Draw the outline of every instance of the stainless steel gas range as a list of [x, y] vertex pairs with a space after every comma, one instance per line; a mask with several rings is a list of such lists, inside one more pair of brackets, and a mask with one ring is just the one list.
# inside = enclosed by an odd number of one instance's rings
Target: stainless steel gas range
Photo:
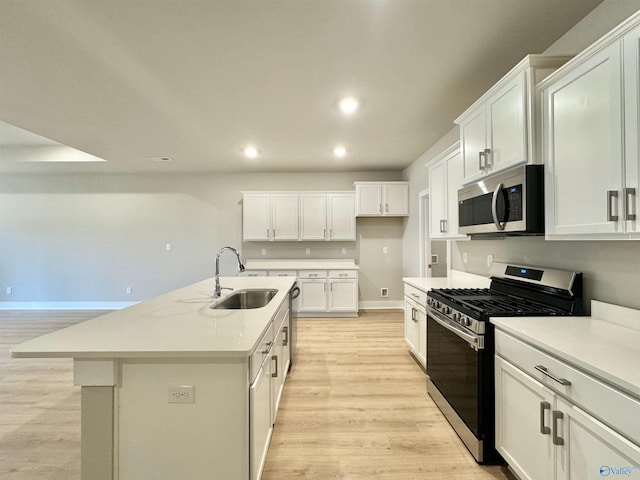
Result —
[[493, 327], [488, 320], [492, 317], [571, 315], [582, 314], [582, 274], [573, 272], [500, 263], [494, 262], [490, 270], [491, 284], [489, 289], [433, 289], [427, 293], [427, 391], [479, 463], [492, 463], [500, 458], [494, 448], [494, 340]]

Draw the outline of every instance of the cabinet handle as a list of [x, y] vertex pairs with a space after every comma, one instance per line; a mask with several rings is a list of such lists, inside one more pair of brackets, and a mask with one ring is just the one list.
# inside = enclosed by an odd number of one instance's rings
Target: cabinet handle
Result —
[[553, 436], [553, 441], [552, 439], [554, 445], [564, 445], [564, 439], [558, 435], [558, 429], [557, 421], [563, 419], [563, 413], [560, 411], [556, 411], [554, 410], [552, 414]]
[[319, 274], [311, 273], [308, 275], [311, 277], [317, 277], [318, 275]]
[[333, 229], [330, 229], [330, 233], [329, 238], [333, 238]]
[[381, 214], [383, 213], [383, 209], [382, 204], [379, 204], [379, 213]]
[[[617, 208], [618, 190], [608, 190], [607, 193], [607, 221], [618, 221]], [[616, 206], [616, 213], [614, 216], [614, 203]]]
[[288, 346], [289, 340], [289, 330], [287, 326], [286, 326], [284, 327], [283, 328], [283, 332], [285, 335], [285, 337], [283, 341], [283, 346]]
[[271, 374], [272, 377], [277, 378], [278, 376], [278, 356], [273, 354], [272, 359], [275, 360], [275, 372]]
[[479, 170], [484, 171], [485, 167], [486, 169], [485, 158], [485, 153], [484, 151], [480, 151], [479, 154]]
[[417, 311], [416, 309], [412, 307], [412, 313], [411, 315], [412, 321], [417, 322], [416, 315]]
[[636, 220], [635, 203], [636, 188], [624, 188], [623, 193], [625, 200], [625, 220]]
[[348, 277], [348, 274], [344, 273], [340, 273], [339, 276], [340, 277]]
[[504, 183], [500, 183], [496, 188], [493, 193], [492, 198], [492, 205], [491, 210], [494, 223], [497, 229], [500, 231], [504, 230], [507, 222], [505, 218], [505, 222], [500, 222], [500, 219], [498, 218], [497, 207], [498, 196], [500, 192], [504, 187]]
[[267, 347], [265, 350], [261, 351], [261, 353], [266, 355], [267, 354], [270, 352], [270, 348], [273, 343], [274, 342], [268, 342], [264, 345]]
[[266, 233], [267, 239], [268, 239], [272, 238], [270, 236], [270, 229], [267, 229]]
[[541, 365], [537, 365], [536, 364], [535, 369], [542, 373], [546, 376], [559, 383], [562, 385], [566, 386], [570, 386], [571, 382], [567, 379], [559, 378], [552, 374], [548, 372], [548, 370], [545, 366]]
[[442, 232], [445, 233], [447, 232], [448, 224], [447, 226], [447, 221], [448, 220], [445, 219], [441, 220], [442, 224]]
[[389, 210], [389, 206], [388, 203], [385, 203], [385, 210], [388, 214]]
[[488, 148], [484, 150], [485, 164], [486, 168], [490, 168], [493, 164], [491, 152], [491, 149], [488, 149]]
[[323, 238], [327, 239], [326, 238], [326, 229], [323, 229]]
[[552, 433], [550, 427], [546, 426], [545, 425], [545, 410], [550, 410], [551, 406], [549, 402], [543, 401], [541, 402], [540, 403], [540, 433], [543, 434], [548, 434]]

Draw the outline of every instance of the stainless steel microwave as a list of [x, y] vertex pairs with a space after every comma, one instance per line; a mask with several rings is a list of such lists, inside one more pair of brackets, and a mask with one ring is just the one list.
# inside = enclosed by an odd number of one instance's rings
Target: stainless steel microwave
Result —
[[458, 190], [459, 212], [459, 232], [464, 234], [501, 235], [540, 235], [544, 233], [544, 165], [524, 165], [489, 177]]

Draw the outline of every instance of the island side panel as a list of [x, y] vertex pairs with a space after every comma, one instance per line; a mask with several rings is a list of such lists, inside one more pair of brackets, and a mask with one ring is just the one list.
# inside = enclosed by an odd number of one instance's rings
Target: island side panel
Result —
[[113, 386], [82, 386], [81, 392], [81, 480], [111, 480], [113, 476], [113, 427], [114, 391]]
[[[248, 357], [235, 357], [226, 359], [160, 360], [122, 360], [121, 365], [121, 381], [116, 390], [118, 435], [117, 446], [119, 480], [138, 480], [144, 478], [212, 478], [249, 479], [249, 430]], [[194, 385], [194, 403], [168, 403], [168, 386]]]

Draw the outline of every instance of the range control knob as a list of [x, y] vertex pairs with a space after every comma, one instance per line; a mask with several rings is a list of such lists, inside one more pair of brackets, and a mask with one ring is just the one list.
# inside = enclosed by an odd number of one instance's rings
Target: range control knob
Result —
[[470, 318], [468, 317], [463, 317], [461, 320], [462, 325], [469, 327], [471, 324], [472, 323]]
[[460, 322], [461, 318], [461, 314], [460, 313], [456, 313], [453, 316], [453, 318], [456, 322]]
[[437, 301], [435, 306], [436, 306], [437, 309], [440, 309], [442, 305], [441, 304], [439, 301]]
[[449, 315], [451, 313], [451, 309], [448, 307], [444, 306], [442, 309], [443, 313], [447, 315]]

